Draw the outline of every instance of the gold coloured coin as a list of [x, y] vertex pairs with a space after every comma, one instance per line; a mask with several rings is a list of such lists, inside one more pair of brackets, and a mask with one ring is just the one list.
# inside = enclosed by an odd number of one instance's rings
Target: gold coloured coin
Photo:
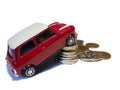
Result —
[[74, 51], [78, 50], [79, 47], [78, 44], [73, 45], [75, 46], [71, 46], [65, 47], [61, 50], [68, 51]]
[[88, 47], [79, 45], [79, 50], [80, 52], [89, 51], [89, 48]]
[[95, 43], [87, 43], [85, 46], [89, 48], [98, 48], [99, 46], [99, 44]]
[[107, 52], [101, 52], [102, 54], [102, 59], [105, 60], [106, 60], [111, 58], [111, 55]]

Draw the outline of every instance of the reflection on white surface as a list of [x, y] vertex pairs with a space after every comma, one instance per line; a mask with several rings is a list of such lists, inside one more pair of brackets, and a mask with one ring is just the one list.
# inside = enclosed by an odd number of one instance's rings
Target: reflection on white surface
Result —
[[[38, 73], [34, 76], [33, 77], [37, 76], [36, 75], [49, 70], [54, 68], [62, 64], [63, 63], [58, 62], [56, 55], [57, 56], [55, 53], [54, 55], [53, 55], [46, 60], [46, 61], [39, 65], [40, 66], [36, 69], [38, 69]], [[7, 72], [13, 81], [21, 80], [28, 79], [29, 79], [29, 78], [22, 76], [17, 76], [17, 77], [13, 75], [11, 71], [10, 72], [10, 67], [7, 63], [6, 66]]]
[[8, 64], [6, 64], [7, 73], [9, 74], [13, 81], [16, 80], [27, 79], [24, 77], [18, 77], [20, 76], [16, 77], [14, 76], [10, 70], [10, 68]]

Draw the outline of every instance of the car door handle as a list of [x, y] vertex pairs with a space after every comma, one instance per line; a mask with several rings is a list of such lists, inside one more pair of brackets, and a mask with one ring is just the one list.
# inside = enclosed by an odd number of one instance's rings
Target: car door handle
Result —
[[46, 49], [44, 48], [46, 47], [42, 47], [42, 50]]

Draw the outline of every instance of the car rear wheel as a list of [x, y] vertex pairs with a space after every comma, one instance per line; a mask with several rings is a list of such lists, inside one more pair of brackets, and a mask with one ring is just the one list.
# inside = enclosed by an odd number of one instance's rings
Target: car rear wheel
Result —
[[23, 72], [24, 76], [29, 77], [30, 77], [34, 76], [37, 72], [36, 67], [34, 66], [29, 65], [23, 69]]
[[69, 35], [66, 40], [66, 46], [73, 46], [75, 43], [75, 36], [73, 35]]

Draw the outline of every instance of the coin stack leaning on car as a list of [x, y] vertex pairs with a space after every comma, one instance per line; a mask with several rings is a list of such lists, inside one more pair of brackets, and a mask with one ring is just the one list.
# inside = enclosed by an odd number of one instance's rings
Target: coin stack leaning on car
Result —
[[108, 52], [100, 51], [93, 51], [89, 49], [92, 48], [98, 48], [99, 46], [99, 44], [95, 43], [86, 43], [84, 46], [84, 41], [80, 40], [77, 40], [77, 34], [75, 37], [75, 44], [72, 46], [66, 46], [61, 50], [59, 51], [58, 56], [59, 59], [61, 63], [70, 65], [76, 63], [78, 60], [79, 62], [79, 59], [83, 61], [90, 62], [95, 62], [103, 60], [108, 60], [111, 56]]
[[72, 46], [66, 46], [62, 48], [63, 49], [59, 51], [58, 56], [59, 59], [61, 63], [65, 64], [69, 64], [70, 65], [76, 63], [79, 59], [79, 44], [77, 44], [77, 35], [75, 35], [75, 44]]

